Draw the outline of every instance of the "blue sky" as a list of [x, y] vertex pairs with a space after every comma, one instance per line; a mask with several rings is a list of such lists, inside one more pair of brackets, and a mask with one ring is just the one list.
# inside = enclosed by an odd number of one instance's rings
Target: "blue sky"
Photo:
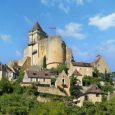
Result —
[[[3, 0], [5, 1], [0, 1], [0, 52], [1, 50], [0, 57], [0, 61], [4, 63], [6, 63], [10, 60], [14, 60], [21, 59], [23, 55], [23, 51], [24, 47], [26, 47], [28, 40], [28, 31], [32, 28], [34, 24], [38, 21], [42, 27], [49, 35], [53, 35], [57, 34], [61, 36], [62, 36], [62, 38], [71, 49], [72, 47], [74, 58], [75, 56], [76, 61], [84, 61], [89, 62], [95, 59], [95, 56], [99, 54], [103, 56], [110, 67], [112, 71], [115, 71], [115, 0]], [[56, 31], [49, 29], [53, 27], [56, 27]]]

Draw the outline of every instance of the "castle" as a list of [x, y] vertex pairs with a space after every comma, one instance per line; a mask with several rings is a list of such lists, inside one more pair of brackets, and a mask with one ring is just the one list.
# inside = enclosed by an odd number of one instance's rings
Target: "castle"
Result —
[[[93, 78], [93, 73], [96, 67], [99, 73], [103, 73], [103, 75], [106, 75], [106, 73], [110, 73], [110, 70], [103, 57], [99, 55], [98, 55], [94, 61], [89, 63], [83, 62], [76, 62], [73, 57], [71, 49], [67, 47], [65, 43], [61, 38], [60, 36], [52, 36], [50, 37], [46, 34], [38, 23], [36, 23], [32, 29], [28, 34], [29, 36], [28, 44], [24, 50], [24, 54], [22, 59], [16, 62], [15, 62], [8, 64], [8, 68], [7, 66], [0, 65], [0, 79], [1, 79], [5, 76], [11, 81], [15, 79], [16, 73], [14, 70], [17, 70], [17, 68], [21, 68], [24, 72], [24, 76], [22, 82], [21, 81], [21, 86], [31, 86], [32, 84], [36, 84], [39, 93], [43, 93], [56, 95], [63, 96], [70, 96], [70, 90], [71, 84], [70, 82], [72, 75], [77, 81], [75, 85], [76, 86], [82, 87], [81, 93], [78, 96], [74, 101], [76, 105], [81, 107], [82, 106], [84, 101], [87, 100], [92, 101], [93, 103], [102, 101], [102, 92], [96, 85], [92, 85], [89, 87], [85, 87], [83, 83], [83, 81], [84, 77], [88, 76]], [[56, 68], [61, 64], [65, 64], [69, 70], [66, 72], [63, 70], [62, 72], [58, 72], [51, 68]]]
[[72, 59], [73, 56], [72, 55], [71, 49], [68, 48], [65, 43], [61, 38], [60, 36], [54, 36], [50, 37], [46, 34], [38, 23], [36, 23], [32, 29], [33, 30], [29, 31], [29, 41], [28, 45], [24, 50], [24, 55], [23, 59], [18, 62], [19, 67], [20, 66], [25, 66], [23, 65], [27, 66], [23, 68], [28, 68], [29, 66], [33, 66], [35, 65], [39, 67], [39, 68], [43, 68], [44, 65], [47, 66], [47, 69], [54, 68], [55, 68], [60, 64], [69, 64], [69, 63]]

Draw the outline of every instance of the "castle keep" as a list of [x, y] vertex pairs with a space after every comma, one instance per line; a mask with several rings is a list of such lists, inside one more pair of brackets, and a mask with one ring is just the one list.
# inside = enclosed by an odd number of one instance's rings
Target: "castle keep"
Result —
[[24, 50], [24, 55], [23, 59], [18, 62], [18, 63], [20, 66], [24, 66], [24, 64], [26, 69], [27, 67], [36, 65], [40, 67], [41, 68], [43, 68], [44, 65], [46, 65], [48, 69], [52, 68], [56, 68], [57, 66], [57, 65], [65, 63], [69, 63], [70, 62], [72, 58], [72, 54], [70, 49], [68, 48], [67, 47], [65, 43], [61, 38], [60, 36], [52, 36], [50, 37], [46, 34], [38, 23], [36, 23], [32, 29], [33, 30], [29, 31], [29, 40], [28, 45]]

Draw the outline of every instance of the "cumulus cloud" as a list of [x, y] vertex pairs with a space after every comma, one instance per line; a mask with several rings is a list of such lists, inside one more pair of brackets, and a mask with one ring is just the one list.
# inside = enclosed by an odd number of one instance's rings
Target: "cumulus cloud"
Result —
[[3, 42], [10, 43], [11, 41], [11, 36], [6, 34], [0, 34], [0, 40], [5, 41]]
[[112, 27], [115, 27], [115, 13], [111, 13], [113, 14], [110, 14], [106, 16], [97, 15], [93, 17], [90, 17], [89, 20], [89, 25], [94, 26], [103, 31], [108, 29]]
[[80, 40], [85, 38], [85, 36], [82, 32], [82, 25], [78, 23], [71, 22], [71, 23], [65, 25], [64, 29], [58, 28], [57, 31], [58, 34], [64, 37], [68, 37], [78, 39]]

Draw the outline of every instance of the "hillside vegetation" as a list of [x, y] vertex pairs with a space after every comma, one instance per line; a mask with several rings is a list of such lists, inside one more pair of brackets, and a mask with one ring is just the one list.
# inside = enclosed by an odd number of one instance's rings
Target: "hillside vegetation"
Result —
[[[36, 97], [42, 94], [38, 94], [36, 86], [32, 85], [34, 86], [28, 88], [24, 87], [21, 87], [20, 84], [23, 74], [21, 72], [17, 81], [13, 83], [8, 81], [5, 79], [1, 80], [0, 83], [0, 115], [93, 115], [114, 115], [115, 113], [115, 98], [109, 101], [105, 101], [105, 100], [101, 103], [96, 103], [95, 105], [90, 102], [84, 102], [84, 106], [80, 108], [76, 106], [74, 106], [71, 102], [71, 97], [67, 98], [63, 97], [51, 96], [55, 98], [50, 102], [44, 103], [37, 102]], [[49, 97], [51, 97], [50, 95]]]

